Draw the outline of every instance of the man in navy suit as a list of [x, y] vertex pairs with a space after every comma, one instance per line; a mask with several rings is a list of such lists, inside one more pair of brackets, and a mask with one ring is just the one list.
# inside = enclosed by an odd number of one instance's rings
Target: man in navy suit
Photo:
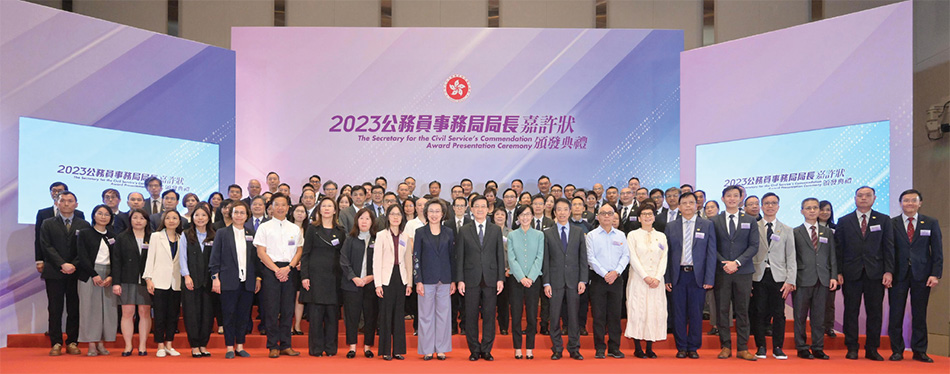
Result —
[[844, 314], [844, 322], [845, 344], [848, 350], [846, 359], [858, 359], [858, 318], [863, 297], [866, 316], [866, 329], [865, 358], [883, 362], [883, 358], [878, 352], [882, 322], [883, 291], [891, 286], [895, 259], [891, 218], [884, 214], [871, 209], [876, 198], [874, 189], [864, 185], [855, 191], [855, 211], [840, 218], [835, 233], [838, 270], [838, 282], [842, 287], [845, 307]]
[[545, 244], [542, 271], [542, 276], [545, 296], [550, 299], [549, 320], [551, 324], [550, 335], [552, 342], [552, 360], [558, 360], [562, 357], [563, 343], [560, 322], [563, 302], [567, 304], [568, 324], [567, 328], [569, 337], [567, 347], [570, 357], [576, 360], [584, 360], [580, 352], [579, 338], [580, 330], [577, 313], [579, 309], [579, 296], [585, 292], [589, 277], [589, 264], [583, 230], [569, 223], [570, 211], [570, 202], [563, 198], [556, 201], [554, 210], [557, 220], [555, 224], [543, 231]]
[[756, 218], [739, 211], [741, 192], [740, 186], [730, 185], [723, 189], [722, 199], [726, 207], [725, 211], [712, 219], [716, 232], [718, 259], [720, 265], [717, 270], [714, 290], [718, 307], [719, 335], [722, 348], [718, 358], [723, 359], [730, 357], [732, 345], [729, 326], [731, 322], [729, 315], [730, 309], [734, 310], [736, 322], [737, 344], [736, 357], [754, 362], [756, 358], [748, 349], [748, 342], [750, 331], [750, 322], [748, 314], [754, 269], [753, 258], [758, 253], [759, 241], [759, 233]]
[[914, 360], [930, 363], [934, 361], [926, 355], [928, 340], [926, 316], [930, 290], [937, 285], [942, 274], [943, 259], [942, 248], [942, 236], [939, 224], [936, 219], [918, 213], [922, 200], [922, 194], [913, 188], [901, 193], [899, 199], [903, 214], [893, 217], [894, 247], [896, 254], [893, 283], [888, 295], [890, 308], [888, 333], [892, 350], [891, 361], [902, 360], [905, 347], [903, 336], [903, 319], [908, 295], [910, 291], [912, 320], [911, 346]]
[[699, 358], [698, 351], [702, 344], [702, 329], [703, 311], [706, 291], [713, 288], [715, 281], [715, 272], [717, 267], [716, 232], [711, 221], [697, 216], [696, 196], [692, 193], [686, 193], [679, 196], [680, 216], [669, 224], [666, 232], [669, 250], [668, 268], [665, 274], [666, 290], [672, 294], [674, 336], [677, 349], [676, 358]]
[[[38, 210], [36, 215], [35, 232], [35, 258], [37, 271], [42, 274], [44, 269], [44, 260], [42, 247], [40, 243], [41, 227], [44, 220], [58, 216], [59, 214], [57, 203], [60, 194], [64, 191], [68, 191], [68, 187], [65, 183], [57, 181], [50, 185], [50, 195], [53, 202], [53, 206]], [[83, 211], [75, 210], [74, 215], [80, 219], [84, 219]]]

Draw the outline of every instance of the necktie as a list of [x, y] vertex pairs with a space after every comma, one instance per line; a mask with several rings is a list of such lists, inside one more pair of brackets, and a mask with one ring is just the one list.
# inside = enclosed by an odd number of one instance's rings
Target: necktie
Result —
[[255, 231], [258, 230], [259, 225], [260, 223], [260, 219], [255, 217], [254, 226]]
[[626, 222], [627, 219], [628, 207], [625, 206], [623, 209], [622, 213], [621, 222]]
[[71, 225], [71, 219], [65, 219], [65, 224], [67, 232], [68, 231], [70, 231]]
[[913, 240], [914, 232], [914, 227], [912, 221], [912, 217], [911, 217], [906, 220], [908, 221], [907, 230], [908, 241], [912, 241]]
[[382, 214], [382, 210], [381, 206], [377, 206], [377, 216], [381, 216]]
[[818, 237], [816, 229], [816, 226], [811, 226], [811, 241], [816, 251], [817, 251], [818, 247]]
[[867, 229], [867, 225], [866, 214], [862, 214], [861, 226], [861, 230], [862, 236], [866, 235]]
[[773, 223], [769, 222], [767, 224], [766, 222], [767, 230], [766, 234], [767, 236], [767, 241], [769, 245], [771, 245], [773, 232], [772, 226], [773, 228]]
[[568, 240], [566, 232], [566, 226], [562, 226], [560, 236], [563, 247], [563, 249], [565, 253], [567, 252]]
[[159, 206], [157, 201], [153, 201], [152, 204], [152, 214], [160, 212]]
[[683, 256], [681, 260], [681, 265], [692, 265], [692, 242], [694, 233], [693, 232], [693, 224], [692, 220], [688, 220], [690, 221], [685, 221], [684, 233], [683, 238]]
[[536, 219], [536, 229], [540, 231], [541, 229], [542, 231], [541, 221], [540, 219]]
[[728, 226], [729, 231], [729, 235], [733, 235], [735, 233], [736, 229], [735, 220], [735, 216], [734, 214], [730, 214], [729, 227]]
[[461, 229], [463, 220], [462, 219], [458, 219], [457, 224], [457, 229], [459, 230]]
[[483, 241], [484, 237], [483, 224], [479, 224], [478, 227], [478, 235], [480, 243], [480, 244], [484, 245]]

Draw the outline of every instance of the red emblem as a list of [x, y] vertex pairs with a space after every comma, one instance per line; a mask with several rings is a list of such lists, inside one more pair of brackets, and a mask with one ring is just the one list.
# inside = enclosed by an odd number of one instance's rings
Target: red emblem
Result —
[[469, 96], [471, 87], [469, 81], [464, 76], [458, 75], [452, 75], [447, 80], [444, 87], [446, 97], [451, 100], [456, 102], [460, 102]]

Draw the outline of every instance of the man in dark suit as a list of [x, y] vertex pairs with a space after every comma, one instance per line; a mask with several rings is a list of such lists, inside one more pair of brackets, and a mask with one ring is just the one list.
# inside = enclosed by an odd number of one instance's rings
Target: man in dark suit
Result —
[[350, 231], [354, 225], [356, 212], [363, 207], [365, 198], [365, 191], [361, 188], [353, 188], [350, 195], [353, 201], [351, 206], [344, 209], [340, 212], [340, 221], [347, 233]]
[[40, 234], [40, 242], [43, 258], [43, 263], [48, 265], [43, 268], [41, 278], [45, 280], [48, 300], [49, 334], [52, 348], [49, 354], [53, 356], [61, 355], [63, 344], [62, 317], [65, 305], [67, 315], [66, 322], [66, 349], [68, 354], [75, 355], [82, 354], [77, 344], [79, 329], [79, 313], [78, 278], [75, 263], [77, 261], [76, 234], [78, 230], [90, 227], [89, 223], [74, 214], [77, 203], [76, 196], [71, 192], [65, 190], [59, 193], [58, 208], [58, 215], [44, 220], [41, 225]]
[[756, 358], [748, 349], [748, 341], [750, 332], [749, 305], [754, 270], [753, 257], [757, 254], [759, 245], [759, 233], [756, 219], [739, 211], [740, 197], [739, 186], [731, 185], [724, 188], [722, 198], [726, 208], [724, 212], [712, 219], [716, 231], [717, 249], [717, 258], [720, 264], [717, 270], [714, 290], [717, 301], [721, 348], [718, 358], [723, 359], [731, 357], [732, 345], [729, 326], [731, 324], [730, 309], [734, 310], [737, 336], [736, 357], [754, 362]]
[[[68, 187], [65, 183], [57, 181], [50, 185], [50, 194], [53, 202], [51, 206], [37, 211], [36, 218], [36, 222], [34, 227], [35, 233], [35, 242], [34, 240], [36, 268], [39, 273], [43, 273], [44, 267], [43, 252], [40, 240], [40, 232], [43, 221], [49, 218], [55, 217], [59, 215], [57, 204], [60, 193], [68, 191]], [[84, 219], [83, 211], [76, 210], [73, 214], [80, 219]]]
[[[666, 201], [669, 208], [664, 210], [656, 216], [657, 222], [662, 222], [664, 225], [673, 221], [677, 218], [680, 213], [679, 210], [678, 205], [679, 198], [681, 194], [679, 189], [675, 187], [670, 187], [665, 192]], [[663, 206], [661, 204], [657, 206]]]
[[249, 206], [250, 206], [252, 200], [256, 197], [261, 195], [262, 186], [260, 181], [256, 179], [251, 179], [248, 183], [247, 187], [248, 191], [248, 196], [240, 200], [244, 202]]
[[918, 213], [922, 200], [922, 194], [913, 188], [901, 193], [899, 199], [903, 214], [894, 217], [892, 221], [894, 232], [894, 248], [896, 255], [893, 286], [888, 293], [890, 310], [888, 333], [892, 350], [891, 361], [898, 361], [902, 359], [905, 346], [903, 338], [903, 327], [905, 308], [909, 290], [911, 302], [912, 330], [910, 342], [914, 360], [930, 363], [934, 362], [926, 353], [928, 342], [928, 337], [926, 316], [930, 290], [937, 285], [942, 274], [943, 261], [942, 246], [942, 236], [939, 224], [936, 219]]
[[834, 234], [837, 248], [838, 282], [842, 287], [845, 307], [844, 322], [845, 344], [848, 350], [846, 359], [858, 359], [859, 337], [858, 319], [863, 297], [866, 316], [866, 329], [865, 358], [877, 361], [883, 361], [883, 357], [878, 353], [882, 321], [882, 312], [884, 291], [891, 286], [895, 262], [892, 220], [884, 214], [871, 209], [876, 198], [875, 189], [864, 185], [855, 191], [855, 211], [840, 218]]
[[[161, 195], [162, 205], [162, 210], [151, 214], [149, 218], [152, 228], [152, 230], [157, 230], [161, 221], [165, 211], [176, 210], [180, 196], [177, 191], [172, 189], [164, 191]], [[187, 228], [187, 221], [181, 221], [183, 228]]]
[[[819, 201], [815, 198], [807, 198], [801, 202], [801, 211], [806, 222], [793, 230], [796, 262], [796, 289], [793, 294], [794, 318], [794, 336], [799, 358], [808, 359], [818, 358], [826, 360], [830, 357], [823, 352], [824, 331], [822, 323], [811, 323], [812, 345], [807, 344], [806, 321], [810, 315], [811, 321], [824, 321], [825, 307], [829, 292], [837, 289], [837, 260], [835, 256], [835, 243], [832, 237], [833, 233], [829, 227], [818, 225]], [[768, 201], [770, 197], [766, 196], [763, 201]]]
[[156, 213], [160, 213], [164, 211], [162, 204], [161, 196], [163, 185], [162, 181], [153, 175], [152, 177], [147, 178], [144, 184], [150, 196], [150, 198], [145, 199], [145, 210], [150, 216]]
[[505, 261], [504, 246], [500, 227], [490, 223], [487, 219], [488, 212], [487, 199], [483, 196], [477, 196], [473, 201], [473, 210], [474, 221], [463, 226], [456, 235], [456, 279], [459, 293], [465, 296], [466, 334], [470, 354], [469, 361], [475, 361], [481, 358], [493, 362], [491, 353], [495, 331], [494, 313], [482, 312], [482, 340], [479, 341], [478, 323], [480, 311], [495, 311], [497, 296], [503, 291], [505, 276]]
[[129, 212], [134, 209], [144, 209], [145, 204], [144, 201], [144, 196], [138, 192], [130, 192], [127, 196], [127, 204], [129, 208], [129, 211], [116, 213], [113, 225], [116, 234], [120, 233], [131, 227]]
[[[621, 189], [619, 202], [617, 206], [621, 227], [625, 234], [637, 229], [639, 226], [635, 212], [638, 207], [634, 198], [635, 191], [627, 187]], [[633, 227], [635, 223], [636, 228]]]
[[552, 342], [552, 360], [561, 359], [564, 346], [561, 334], [560, 314], [562, 310], [561, 306], [566, 300], [568, 319], [568, 340], [567, 349], [571, 358], [578, 360], [584, 360], [580, 352], [578, 314], [579, 295], [584, 293], [589, 279], [589, 266], [585, 239], [583, 231], [569, 223], [571, 202], [563, 198], [555, 201], [555, 212], [557, 220], [555, 225], [543, 231], [545, 240], [542, 274], [545, 296], [550, 299], [550, 315], [549, 320], [553, 322], [550, 334]]
[[699, 358], [698, 351], [702, 344], [702, 329], [703, 311], [706, 291], [714, 287], [716, 270], [718, 268], [716, 231], [712, 222], [698, 216], [695, 196], [691, 192], [680, 195], [679, 204], [682, 214], [670, 224], [666, 233], [669, 250], [668, 266], [665, 275], [666, 290], [671, 293], [671, 300], [673, 305], [674, 337], [677, 350], [676, 358]]

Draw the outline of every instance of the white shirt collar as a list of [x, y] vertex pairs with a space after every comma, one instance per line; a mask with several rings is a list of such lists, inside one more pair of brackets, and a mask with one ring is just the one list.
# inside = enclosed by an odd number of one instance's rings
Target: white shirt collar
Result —
[[916, 221], [917, 223], [919, 213], [914, 215], [915, 216], [907, 216], [906, 214], [902, 213], [902, 222], [907, 222], [909, 218], [912, 218], [913, 221], [916, 225]]

